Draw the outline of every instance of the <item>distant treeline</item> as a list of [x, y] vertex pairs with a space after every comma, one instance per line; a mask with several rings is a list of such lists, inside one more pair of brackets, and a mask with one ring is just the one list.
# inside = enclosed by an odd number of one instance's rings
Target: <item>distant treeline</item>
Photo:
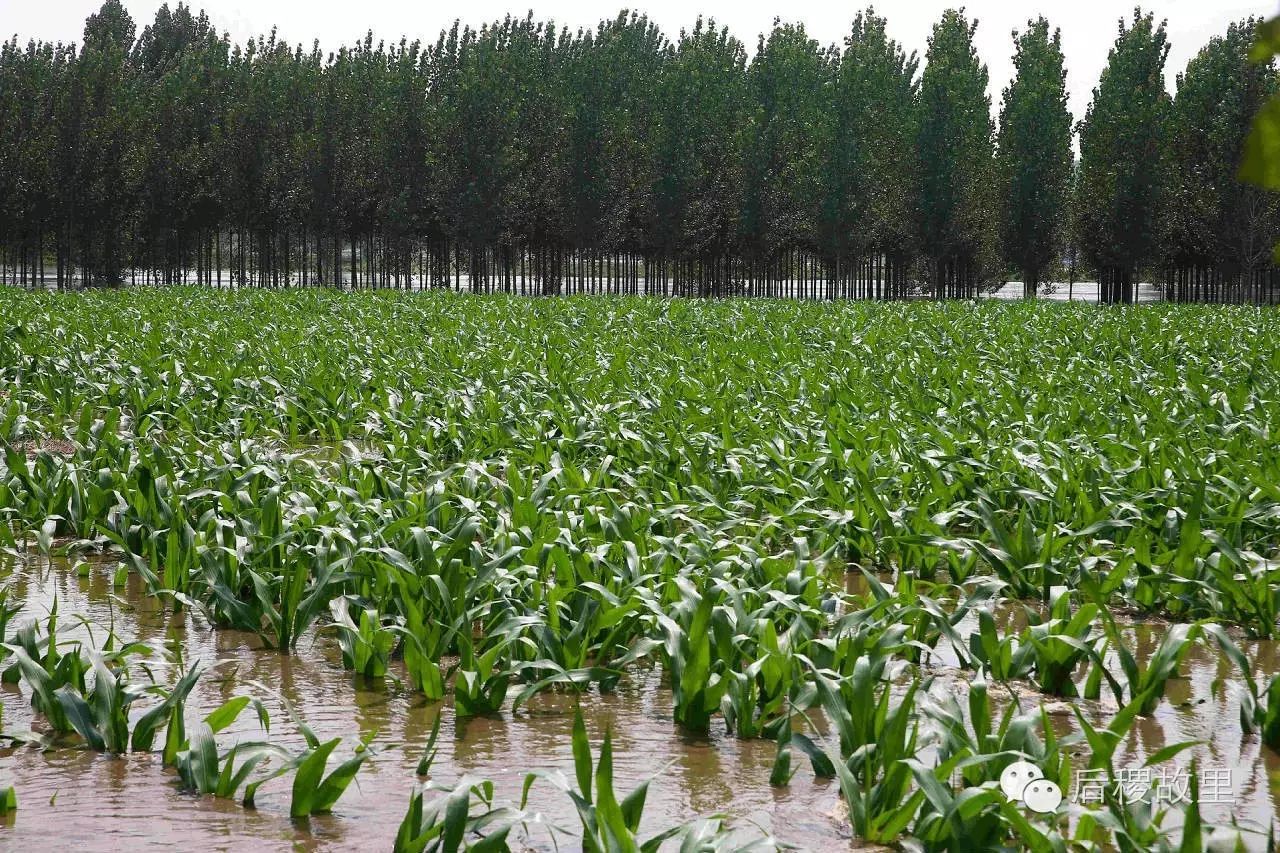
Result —
[[89, 18], [80, 45], [8, 41], [0, 51], [0, 274], [7, 283], [68, 286], [191, 280], [226, 286], [461, 287], [487, 291], [809, 295], [834, 298], [967, 297], [1005, 279], [1021, 278], [1029, 290], [1066, 276], [1097, 276], [1103, 301], [1132, 301], [1138, 276], [1152, 276], [1179, 300], [1276, 301], [1272, 248], [1280, 237], [1280, 205], [1235, 178], [1250, 120], [1278, 84], [1274, 68], [1248, 60], [1256, 21], [1242, 21], [1208, 42], [1166, 94], [1166, 27], [1140, 10], [1123, 22], [1088, 111], [1077, 126], [1068, 111], [1060, 36], [1042, 17], [1013, 34], [1016, 73], [993, 123], [986, 68], [973, 48], [976, 22], [949, 10], [934, 27], [923, 65], [886, 34], [886, 21], [871, 10], [857, 15], [842, 46], [823, 47], [798, 25], [776, 23], [749, 59], [745, 44], [708, 20], [670, 40], [642, 15], [625, 12], [587, 32], [514, 17], [473, 30], [456, 24], [432, 45], [365, 41], [329, 55], [288, 45], [273, 33], [240, 47], [185, 6], [163, 7], [142, 34], [117, 0]]

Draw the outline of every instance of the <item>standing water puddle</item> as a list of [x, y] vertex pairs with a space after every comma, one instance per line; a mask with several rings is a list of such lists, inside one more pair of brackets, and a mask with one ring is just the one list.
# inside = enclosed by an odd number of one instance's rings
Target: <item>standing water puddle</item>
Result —
[[[1201, 774], [1201, 813], [1206, 824], [1249, 830], [1241, 836], [1248, 850], [1267, 850], [1267, 836], [1273, 824], [1280, 825], [1280, 754], [1263, 745], [1258, 734], [1242, 734], [1239, 712], [1244, 686], [1233, 666], [1211, 641], [1203, 640], [1189, 646], [1177, 676], [1167, 683], [1164, 697], [1152, 714], [1138, 718], [1116, 749], [1112, 765], [1131, 780], [1140, 779], [1147, 759], [1166, 747], [1189, 742], [1197, 742], [1174, 760], [1178, 766], [1188, 771], [1193, 763]], [[1039, 693], [1031, 683], [1019, 682], [1008, 686], [990, 682], [989, 693], [1001, 712], [1014, 700], [1022, 711], [1033, 711], [1044, 702], [1059, 737], [1081, 729], [1068, 700]], [[1130, 619], [1115, 613], [1123, 640], [1141, 668], [1148, 665], [1170, 624], [1158, 619]], [[944, 638], [924, 663], [923, 671], [937, 673], [934, 692], [952, 691], [963, 707], [965, 686], [976, 674], [959, 669], [957, 653]], [[1242, 633], [1231, 629], [1232, 638], [1255, 668], [1254, 678], [1263, 689], [1273, 673], [1280, 672], [1280, 640], [1247, 639]], [[1028, 626], [1027, 606], [1045, 615], [1044, 605], [1007, 599], [995, 603], [992, 613], [1001, 636], [1016, 635]], [[1074, 700], [1092, 726], [1103, 728], [1115, 714], [1118, 707], [1104, 684], [1100, 701]], [[1089, 790], [1088, 749], [1084, 743], [1076, 745], [1071, 763], [1073, 787]], [[843, 578], [849, 595], [864, 595], [869, 586], [860, 572], [850, 572]], [[978, 631], [977, 610], [966, 615], [955, 627], [961, 638]], [[1176, 780], [1181, 789], [1172, 792], [1176, 801], [1185, 804], [1187, 777]], [[1104, 656], [1111, 672], [1122, 672], [1114, 649]], [[1182, 814], [1175, 806], [1166, 819], [1166, 826], [1180, 826]], [[891, 589], [897, 578], [884, 572], [878, 580]], [[1068, 799], [1080, 795], [1078, 790], [1063, 792]], [[1083, 686], [1083, 673], [1077, 672], [1076, 687]], [[1151, 770], [1151, 779], [1158, 779], [1158, 770]]]
[[[163, 769], [159, 752], [112, 757], [73, 747], [44, 752], [26, 745], [0, 751], [0, 777], [14, 783], [20, 805], [0, 829], [0, 846], [12, 850], [75, 849], [79, 851], [185, 847], [189, 849], [390, 849], [417, 779], [415, 771], [438, 713], [444, 715], [431, 779], [450, 784], [465, 776], [492, 779], [498, 804], [518, 805], [525, 773], [537, 769], [560, 769], [572, 778], [573, 695], [542, 693], [515, 713], [458, 722], [448, 701], [433, 704], [389, 679], [384, 685], [368, 686], [343, 669], [336, 641], [323, 629], [303, 639], [292, 656], [263, 648], [255, 635], [209, 628], [196, 617], [164, 611], [163, 602], [146, 595], [136, 574], [122, 590], [111, 589], [109, 566], [96, 567], [83, 579], [64, 563], [32, 562], [15, 569], [9, 581], [13, 598], [24, 605], [14, 624], [47, 616], [56, 599], [62, 640], [89, 638], [75, 616], [87, 617], [100, 643], [112, 622], [118, 637], [138, 641], [186, 661], [221, 662], [200, 680], [187, 709], [188, 725], [235, 695], [259, 696], [272, 714], [271, 740], [292, 749], [305, 743], [277, 700], [257, 684], [284, 694], [321, 739], [343, 736], [348, 753], [356, 738], [376, 731], [374, 757], [364, 765], [331, 814], [294, 822], [289, 817], [290, 776], [268, 782], [258, 793], [256, 810], [242, 808], [240, 802], [181, 793], [173, 770]], [[658, 668], [631, 670], [613, 695], [585, 694], [580, 701], [595, 750], [606, 729], [613, 731], [615, 787], [622, 794], [657, 772], [646, 801], [642, 838], [697, 815], [729, 814], [746, 839], [760, 834], [753, 823], [782, 841], [815, 850], [857, 849], [837, 819], [838, 789], [802, 770], [786, 789], [768, 784], [775, 744], [714, 734], [709, 739], [683, 736], [671, 720], [672, 699]], [[528, 812], [541, 814], [543, 821], [576, 833], [579, 823], [570, 799], [543, 781], [532, 787]], [[33, 717], [26, 688], [0, 686], [6, 730], [32, 729]], [[263, 738], [254, 715], [248, 712], [218, 737], [220, 748]], [[513, 848], [554, 849], [548, 827], [535, 824], [511, 834]], [[577, 849], [575, 837], [557, 837], [561, 850]], [[392, 675], [404, 681], [405, 673], [393, 663]]]
[[[173, 771], [162, 767], [159, 752], [112, 757], [73, 747], [46, 751], [23, 746], [0, 751], [0, 778], [13, 781], [20, 808], [4, 819], [0, 844], [9, 849], [119, 850], [152, 847], [307, 849], [389, 849], [417, 779], [415, 771], [438, 714], [444, 715], [432, 779], [449, 785], [465, 776], [494, 781], [498, 804], [517, 805], [527, 771], [558, 769], [572, 777], [571, 734], [575, 696], [543, 692], [515, 713], [458, 722], [449, 703], [431, 703], [395, 681], [406, 679], [396, 662], [386, 683], [368, 684], [342, 668], [337, 642], [323, 629], [309, 634], [292, 656], [265, 649], [255, 635], [211, 628], [189, 613], [173, 614], [145, 592], [134, 574], [123, 589], [112, 590], [110, 565], [96, 566], [83, 578], [63, 562], [32, 561], [14, 567], [8, 581], [14, 601], [24, 604], [16, 623], [45, 617], [57, 605], [62, 639], [102, 639], [109, 624], [119, 637], [151, 646], [157, 671], [175, 659], [218, 663], [199, 681], [186, 715], [191, 722], [234, 696], [248, 694], [262, 699], [272, 713], [271, 741], [297, 748], [304, 741], [272, 691], [284, 694], [321, 739], [344, 737], [348, 753], [356, 738], [371, 735], [375, 751], [331, 814], [294, 822], [288, 817], [290, 776], [267, 783], [258, 793], [256, 809], [245, 809], [236, 801], [183, 794]], [[613, 731], [615, 786], [622, 793], [656, 773], [645, 807], [644, 837], [697, 815], [727, 814], [746, 840], [764, 831], [787, 843], [814, 850], [860, 849], [841, 822], [837, 787], [802, 767], [787, 788], [768, 784], [775, 744], [717, 734], [702, 739], [681, 734], [671, 720], [672, 698], [657, 668], [631, 669], [614, 694], [587, 693], [580, 700], [593, 744]], [[1116, 753], [1116, 768], [1140, 768], [1146, 757], [1173, 743], [1202, 741], [1179, 759], [1205, 770], [1229, 771], [1228, 784], [1202, 805], [1205, 821], [1253, 828], [1260, 848], [1280, 802], [1280, 757], [1239, 728], [1239, 689], [1229, 664], [1211, 647], [1194, 645], [1156, 712], [1138, 722]], [[574, 832], [579, 824], [570, 800], [543, 781], [532, 787], [530, 824], [510, 837], [517, 848], [554, 849], [550, 825]], [[13, 684], [0, 686], [6, 730], [24, 730], [34, 726], [28, 692]], [[1137, 622], [1124, 630], [1138, 660], [1146, 661], [1160, 641], [1162, 624]], [[973, 674], [957, 673], [943, 643], [925, 669], [938, 672], [934, 691], [952, 690]], [[1016, 691], [1023, 710], [1048, 702], [1062, 734], [1077, 726], [1065, 703], [1027, 691]], [[1240, 641], [1246, 653], [1265, 673], [1280, 670], [1280, 651], [1274, 641]], [[218, 737], [221, 748], [264, 737], [248, 712]], [[1020, 604], [997, 608], [1002, 630], [1016, 631], [1023, 623]], [[1114, 708], [1104, 703], [1082, 703], [1086, 716], [1103, 725]], [[575, 849], [576, 839], [560, 834], [562, 849]], [[1073, 762], [1075, 771], [1085, 768], [1087, 756], [1080, 752]], [[991, 685], [993, 698], [1011, 695], [1001, 685]]]

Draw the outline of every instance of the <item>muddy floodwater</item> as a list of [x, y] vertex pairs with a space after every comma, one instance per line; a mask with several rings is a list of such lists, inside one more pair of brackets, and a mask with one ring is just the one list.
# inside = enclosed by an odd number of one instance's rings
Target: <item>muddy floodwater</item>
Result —
[[[449, 784], [466, 775], [494, 781], [499, 803], [518, 805], [526, 772], [557, 767], [572, 777], [573, 696], [543, 692], [514, 714], [456, 722], [450, 702], [426, 702], [405, 685], [368, 686], [342, 668], [337, 641], [322, 629], [302, 641], [293, 656], [262, 648], [255, 635], [208, 628], [192, 615], [165, 612], [162, 602], [145, 594], [135, 574], [124, 589], [112, 589], [108, 564], [83, 579], [65, 565], [34, 562], [15, 568], [9, 582], [25, 610], [18, 620], [46, 616], [56, 600], [65, 639], [88, 638], [72, 614], [85, 615], [99, 631], [113, 621], [118, 636], [138, 639], [157, 650], [180, 651], [184, 661], [219, 661], [199, 682], [186, 716], [193, 721], [236, 694], [262, 697], [272, 714], [271, 739], [292, 748], [304, 742], [267, 689], [283, 692], [322, 739], [344, 736], [352, 746], [357, 737], [373, 732], [375, 753], [330, 814], [293, 822], [289, 817], [290, 776], [269, 782], [258, 792], [256, 810], [244, 809], [239, 802], [181, 793], [174, 771], [162, 768], [160, 753], [112, 757], [73, 747], [46, 752], [26, 746], [0, 751], [0, 777], [13, 780], [20, 807], [0, 831], [0, 845], [10, 850], [129, 850], [146, 848], [339, 849], [389, 850], [417, 779], [415, 771], [437, 715], [443, 713], [438, 756], [430, 778]], [[731, 813], [745, 838], [761, 834], [753, 825], [810, 850], [853, 848], [836, 819], [837, 787], [801, 771], [786, 789], [767, 784], [776, 749], [771, 742], [718, 735], [702, 739], [679, 734], [671, 719], [672, 700], [657, 668], [630, 672], [612, 695], [585, 694], [582, 702], [588, 730], [597, 746], [606, 728], [613, 730], [615, 787], [623, 793], [657, 772], [648, 794], [644, 826], [652, 833], [700, 814]], [[576, 833], [579, 822], [568, 798], [544, 782], [534, 784], [528, 809], [544, 820], [512, 834], [513, 847], [553, 850], [551, 825]], [[3, 685], [4, 727], [19, 730], [33, 728], [32, 714], [25, 688]], [[262, 738], [255, 717], [249, 712], [218, 738], [220, 745]], [[560, 849], [576, 849], [573, 836], [559, 834]]]
[[[575, 699], [565, 694], [542, 693], [517, 712], [457, 723], [450, 703], [429, 703], [403, 685], [404, 673], [394, 668], [386, 684], [369, 685], [342, 668], [336, 639], [322, 628], [304, 639], [293, 656], [265, 649], [254, 635], [210, 628], [194, 615], [167, 611], [162, 600], [145, 595], [135, 574], [122, 589], [111, 587], [112, 562], [78, 573], [65, 564], [32, 559], [4, 569], [13, 598], [24, 606], [18, 621], [45, 617], [56, 604], [64, 639], [101, 639], [108, 624], [121, 637], [151, 646], [158, 680], [175, 659], [218, 663], [197, 685], [186, 718], [194, 720], [236, 694], [261, 698], [272, 713], [271, 740], [292, 748], [304, 742], [272, 692], [285, 695], [321, 738], [346, 737], [345, 749], [372, 732], [375, 753], [331, 814], [294, 822], [288, 815], [290, 776], [268, 782], [258, 793], [256, 810], [243, 808], [239, 802], [184, 794], [158, 753], [111, 757], [73, 746], [48, 751], [22, 746], [0, 751], [0, 778], [14, 783], [20, 809], [0, 826], [0, 847], [11, 850], [251, 849], [389, 849], [417, 778], [414, 772], [437, 715], [444, 714], [432, 780], [450, 784], [465, 776], [493, 780], [499, 804], [517, 805], [527, 771], [558, 768], [572, 775], [571, 732]], [[745, 840], [765, 832], [802, 850], [861, 850], [841, 821], [837, 786], [814, 778], [806, 764], [786, 788], [768, 785], [775, 745], [721, 734], [702, 739], [681, 734], [671, 720], [672, 699], [658, 668], [632, 669], [612, 695], [586, 694], [581, 699], [593, 744], [610, 728], [615, 739], [615, 785], [622, 793], [652, 775], [644, 825], [651, 833], [699, 815], [726, 814]], [[1135, 727], [1118, 755], [1116, 767], [1140, 767], [1144, 758], [1172, 743], [1200, 741], [1182, 760], [1229, 774], [1203, 808], [1206, 821], [1254, 829], [1259, 850], [1280, 803], [1280, 761], [1254, 737], [1242, 737], [1238, 720], [1238, 691], [1229, 666], [1214, 650], [1202, 644], [1194, 648], [1158, 710]], [[510, 836], [515, 847], [576, 850], [577, 818], [567, 797], [545, 783], [533, 785], [529, 823]], [[5, 730], [38, 729], [25, 687], [7, 684], [1, 688]], [[937, 675], [932, 690], [946, 693], [965, 679], [943, 646], [924, 666]], [[1161, 637], [1161, 623], [1134, 623], [1126, 633], [1140, 659], [1151, 654]], [[248, 712], [218, 739], [224, 749], [237, 739], [262, 740], [257, 721]], [[1274, 642], [1240, 641], [1265, 672], [1280, 667]], [[1064, 701], [1045, 699], [1064, 733], [1076, 725]], [[1044, 697], [1012, 690], [1010, 700], [1031, 709]], [[1107, 703], [1084, 703], [1085, 715], [1105, 723]], [[1022, 605], [1002, 606], [1002, 619], [1013, 629]]]

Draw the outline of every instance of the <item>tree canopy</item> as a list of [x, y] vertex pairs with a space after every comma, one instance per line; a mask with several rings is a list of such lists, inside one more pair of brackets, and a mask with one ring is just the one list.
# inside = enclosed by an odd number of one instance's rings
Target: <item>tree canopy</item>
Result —
[[[1280, 206], [1275, 197], [1237, 179], [1251, 122], [1267, 98], [1277, 92], [1277, 76], [1272, 66], [1251, 61], [1250, 54], [1258, 22], [1251, 20], [1231, 25], [1225, 35], [1214, 38], [1193, 58], [1178, 79], [1177, 94], [1170, 113], [1169, 128], [1170, 175], [1165, 197], [1164, 242], [1170, 289], [1177, 299], [1190, 300], [1222, 299], [1231, 280], [1248, 292], [1260, 287], [1259, 274], [1270, 267], [1271, 246], [1280, 230]], [[1245, 292], [1243, 298], [1256, 298], [1256, 294]]]
[[921, 229], [922, 247], [933, 267], [931, 276], [936, 293], [947, 296], [972, 296], [985, 269], [995, 261], [995, 247], [993, 131], [987, 69], [978, 56], [973, 40], [978, 21], [968, 21], [960, 11], [948, 10], [933, 28], [920, 87], [920, 110], [918, 146], [921, 175]]
[[433, 41], [380, 42], [373, 34], [329, 53], [291, 44], [274, 31], [237, 45], [187, 5], [165, 6], [141, 29], [117, 0], [109, 0], [87, 20], [80, 44], [6, 41], [0, 49], [0, 280], [61, 286], [196, 281], [217, 285], [464, 288], [535, 293], [593, 292], [887, 298], [923, 295], [967, 298], [1017, 275], [1033, 294], [1076, 252], [1105, 280], [1104, 299], [1126, 301], [1136, 275], [1164, 273], [1166, 292], [1176, 298], [1272, 298], [1274, 271], [1265, 249], [1280, 237], [1274, 203], [1234, 180], [1250, 118], [1276, 88], [1273, 68], [1246, 59], [1255, 21], [1241, 22], [1208, 44], [1180, 78], [1176, 102], [1164, 88], [1165, 27], [1139, 11], [1121, 29], [1080, 131], [1080, 162], [1073, 170], [1062, 41], [1044, 18], [1014, 37], [1016, 76], [1004, 92], [995, 129], [987, 70], [974, 46], [977, 22], [952, 9], [936, 22], [923, 62], [888, 36], [887, 20], [871, 9], [857, 13], [842, 46], [823, 46], [799, 24], [776, 21], [753, 48], [706, 18], [669, 40], [646, 16], [628, 11], [577, 32], [527, 14], [473, 27], [455, 24]]
[[1134, 298], [1134, 276], [1141, 266], [1152, 261], [1157, 244], [1158, 222], [1166, 181], [1166, 125], [1171, 101], [1164, 84], [1164, 68], [1169, 49], [1165, 22], [1156, 24], [1152, 14], [1135, 10], [1132, 22], [1120, 21], [1118, 36], [1085, 117], [1080, 126], [1080, 167], [1077, 210], [1080, 243], [1088, 260], [1099, 273], [1101, 302], [1132, 302]]
[[1073, 160], [1071, 118], [1067, 104], [1065, 64], [1059, 31], [1052, 30], [1044, 17], [1029, 22], [1026, 30], [1015, 34], [1015, 78], [1005, 90], [1000, 117], [997, 164], [1002, 244], [1008, 262], [1021, 274], [1025, 295], [1033, 296], [1040, 281], [1062, 251]]

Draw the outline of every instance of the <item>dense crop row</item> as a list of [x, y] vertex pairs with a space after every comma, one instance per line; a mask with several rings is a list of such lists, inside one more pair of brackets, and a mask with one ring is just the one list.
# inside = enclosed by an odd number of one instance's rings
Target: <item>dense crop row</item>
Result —
[[[1230, 637], [1277, 633], [1280, 453], [1272, 440], [1280, 414], [1280, 320], [1271, 312], [1163, 307], [1120, 312], [1032, 305], [840, 305], [483, 299], [474, 297], [146, 290], [73, 296], [0, 294], [0, 434], [7, 448], [0, 493], [13, 549], [110, 550], [156, 594], [218, 626], [254, 631], [285, 653], [313, 629], [338, 641], [346, 667], [379, 680], [399, 658], [415, 690], [451, 702], [458, 716], [508, 713], [542, 690], [611, 690], [634, 667], [657, 661], [671, 682], [675, 725], [778, 740], [775, 785], [791, 779], [795, 754], [841, 785], [855, 834], [879, 842], [911, 835], [938, 849], [966, 839], [1047, 849], [1099, 834], [1141, 850], [1164, 838], [1158, 825], [1114, 803], [1087, 819], [1026, 818], [993, 784], [1018, 751], [1038, 759], [1052, 779], [1065, 743], [1080, 742], [1103, 770], [1132, 719], [1155, 709], [1192, 642], [1225, 650], [1247, 695], [1241, 721], [1272, 745], [1280, 741], [1280, 706]], [[303, 813], [343, 791], [320, 783], [331, 742], [290, 757], [256, 743], [218, 763], [215, 722], [183, 732], [182, 688], [129, 687], [128, 648], [61, 655], [50, 628], [25, 627], [8, 652], [51, 726], [110, 752], [143, 747], [168, 719], [166, 755], [191, 789], [232, 797], [262, 760], [285, 759], [272, 773], [298, 768]], [[583, 734], [577, 782], [550, 780], [576, 798], [586, 835], [603, 849], [636, 833], [641, 805], [613, 800], [606, 742], [596, 772]], [[1122, 712], [1106, 727], [1079, 714], [1080, 733], [1062, 742], [1036, 708], [1004, 710], [987, 695], [986, 681], [1025, 683], [1045, 695], [1112, 699]], [[434, 808], [416, 796], [400, 840], [406, 845], [465, 817], [479, 827], [515, 825], [517, 809], [486, 814], [493, 792], [471, 779]], [[1175, 619], [1156, 653], [1136, 658], [1112, 615], [1123, 609]], [[938, 654], [976, 677], [965, 712], [924, 699]], [[1003, 596], [1033, 603], [1025, 630], [998, 628], [991, 606]], [[125, 706], [158, 691], [166, 696], [139, 733]], [[842, 572], [866, 574], [866, 593], [845, 592]], [[81, 706], [101, 710], [102, 725], [80, 727]], [[680, 830], [688, 836], [719, 831], [701, 823]], [[941, 786], [959, 772], [968, 790]]]

